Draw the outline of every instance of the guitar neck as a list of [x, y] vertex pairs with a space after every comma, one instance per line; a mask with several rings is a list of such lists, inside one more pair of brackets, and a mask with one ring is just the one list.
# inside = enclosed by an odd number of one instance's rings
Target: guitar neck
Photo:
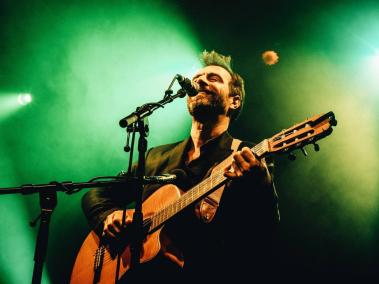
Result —
[[[317, 141], [331, 134], [333, 130], [332, 126], [336, 126], [337, 122], [333, 112], [328, 113], [311, 117], [300, 123], [296, 124], [289, 128], [283, 130], [272, 137], [262, 141], [250, 149], [259, 160], [268, 155], [277, 155], [287, 153], [291, 153], [291, 151], [301, 148], [309, 144], [314, 144], [316, 152], [318, 149]], [[178, 199], [159, 211], [144, 223], [149, 226], [148, 234], [154, 231], [179, 212], [189, 206], [208, 195], [227, 182], [224, 176], [224, 169], [232, 163], [232, 157], [231, 155], [214, 168], [210, 176], [186, 192]]]
[[[184, 209], [189, 206], [200, 200], [214, 191], [226, 183], [227, 179], [224, 175], [224, 168], [231, 164], [232, 156], [230, 156], [217, 165], [217, 167], [212, 172], [210, 176], [198, 184], [187, 191], [178, 199], [164, 208], [159, 211], [150, 218], [149, 223], [149, 234], [156, 230], [171, 218]], [[268, 145], [266, 139], [251, 148], [252, 152], [259, 158], [262, 158], [267, 151]]]

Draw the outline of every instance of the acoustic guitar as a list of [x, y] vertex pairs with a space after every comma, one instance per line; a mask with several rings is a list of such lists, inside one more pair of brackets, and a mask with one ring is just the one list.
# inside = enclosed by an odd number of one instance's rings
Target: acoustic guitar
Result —
[[[144, 201], [142, 205], [143, 218], [143, 226], [145, 234], [139, 263], [144, 263], [154, 258], [165, 246], [161, 232], [165, 223], [187, 207], [194, 204], [210, 194], [225, 184], [228, 180], [224, 175], [224, 168], [231, 163], [233, 156], [229, 156], [212, 170], [210, 176], [184, 193], [175, 185], [169, 184], [162, 186]], [[130, 245], [126, 240], [116, 251], [92, 230], [86, 238], [79, 251], [72, 271], [70, 284], [99, 283], [113, 283], [116, 278], [117, 256], [120, 253], [120, 262], [118, 274], [118, 280], [130, 269], [131, 261], [131, 252]], [[265, 139], [251, 149], [257, 158], [261, 159], [267, 156], [288, 153], [293, 158], [292, 150], [301, 149], [306, 153], [303, 147], [309, 144], [314, 144], [315, 150], [320, 150], [316, 142], [332, 133], [333, 127], [338, 124], [332, 111], [322, 115], [316, 115], [278, 133], [269, 139]], [[180, 259], [175, 259], [176, 255], [172, 254], [173, 260], [180, 265]], [[132, 214], [134, 210], [128, 210], [127, 214]]]

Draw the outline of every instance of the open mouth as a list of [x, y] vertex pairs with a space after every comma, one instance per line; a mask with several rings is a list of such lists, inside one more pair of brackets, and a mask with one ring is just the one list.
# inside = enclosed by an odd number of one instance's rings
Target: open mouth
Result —
[[198, 94], [202, 94], [201, 93], [208, 95], [213, 95], [214, 93], [208, 90], [199, 90]]

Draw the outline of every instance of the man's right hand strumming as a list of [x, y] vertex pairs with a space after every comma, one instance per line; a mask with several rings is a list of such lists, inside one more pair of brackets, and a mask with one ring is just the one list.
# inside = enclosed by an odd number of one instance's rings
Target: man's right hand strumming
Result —
[[122, 226], [122, 222], [123, 210], [117, 210], [108, 215], [104, 221], [103, 233], [103, 237], [104, 236], [112, 238], [119, 238], [119, 237], [124, 230], [125, 230], [126, 226], [132, 223], [132, 216], [130, 216], [130, 213], [126, 212], [126, 215], [124, 227]]

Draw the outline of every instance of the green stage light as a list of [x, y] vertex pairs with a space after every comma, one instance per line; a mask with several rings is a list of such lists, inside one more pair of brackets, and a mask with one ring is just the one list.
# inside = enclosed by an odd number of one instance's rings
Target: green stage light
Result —
[[17, 111], [20, 107], [20, 103], [18, 99], [18, 95], [13, 93], [0, 93], [0, 118], [4, 118]]
[[[96, 1], [90, 5], [79, 2], [74, 5], [56, 4], [52, 1], [47, 4], [35, 4], [33, 9], [27, 8], [26, 19], [20, 19], [29, 39], [22, 47], [18, 43], [24, 40], [23, 34], [14, 33], [15, 42], [9, 48], [11, 55], [3, 65], [19, 66], [8, 84], [19, 90], [34, 90], [29, 94], [13, 93], [9, 94], [9, 105], [7, 109], [15, 111], [11, 119], [2, 124], [0, 147], [9, 157], [9, 163], [4, 164], [3, 168], [15, 170], [11, 172], [0, 171], [0, 181], [4, 182], [3, 186], [8, 186], [7, 178], [13, 178], [13, 185], [68, 180], [83, 181], [95, 176], [115, 174], [126, 167], [128, 157], [123, 150], [126, 135], [118, 124], [119, 120], [143, 104], [162, 100], [165, 91], [177, 73], [190, 78], [199, 66], [198, 56], [202, 49], [193, 33], [177, 9], [164, 1], [122, 1], [118, 4]], [[84, 218], [80, 208], [79, 195], [71, 197], [71, 205], [62, 201], [61, 195], [51, 223], [48, 254], [44, 271], [50, 278], [44, 276], [43, 280], [52, 283], [67, 283], [75, 251], [82, 240], [74, 241], [81, 236], [71, 227], [80, 218]], [[150, 118], [149, 148], [159, 144], [175, 142], [188, 135], [190, 122], [185, 99], [179, 99], [155, 112]], [[31, 269], [21, 271], [16, 265], [21, 258], [17, 255], [7, 254], [7, 258], [0, 258], [0, 265], [13, 264], [6, 267], [6, 276], [0, 268], [0, 283], [23, 283], [30, 282]], [[8, 217], [4, 226], [12, 226], [12, 233], [0, 235], [9, 249], [19, 246], [20, 242], [13, 237], [19, 230]], [[38, 204], [35, 200], [21, 198], [17, 207], [28, 212], [36, 212]], [[28, 262], [35, 249], [29, 244], [36, 239], [22, 234], [25, 244], [19, 250], [26, 253]], [[15, 5], [14, 11], [9, 11], [10, 19], [26, 7]], [[12, 198], [2, 199], [5, 204], [0, 206], [13, 208]], [[58, 243], [62, 236], [70, 239], [72, 243]], [[0, 117], [4, 116], [2, 98], [0, 93]], [[28, 105], [38, 92], [38, 104]], [[60, 219], [69, 220], [67, 226], [61, 226]], [[15, 22], [6, 28], [10, 31], [19, 24]], [[89, 230], [84, 224], [79, 233]], [[175, 83], [174, 92], [180, 87]]]
[[26, 105], [32, 102], [32, 98], [31, 94], [27, 93], [23, 94], [19, 94], [17, 99], [19, 104], [22, 105]]

